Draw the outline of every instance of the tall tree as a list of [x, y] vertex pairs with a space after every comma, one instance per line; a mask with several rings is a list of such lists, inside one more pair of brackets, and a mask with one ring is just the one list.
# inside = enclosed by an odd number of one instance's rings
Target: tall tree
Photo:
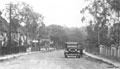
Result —
[[[120, 1], [119, 0], [109, 0], [107, 1], [110, 4], [111, 7], [110, 7], [113, 12], [115, 14], [116, 17], [113, 16], [112, 14], [113, 17], [110, 18], [114, 20], [114, 25], [113, 25], [113, 28], [114, 30], [113, 30], [112, 36], [113, 35], [112, 38], [114, 39], [114, 42], [118, 44], [118, 46], [120, 45], [120, 36], [119, 35], [120, 35], [119, 31], [120, 32], [119, 26], [120, 26], [119, 23], [120, 23], [120, 18], [119, 17], [120, 17], [120, 7], [119, 6], [120, 6]], [[116, 18], [117, 17], [117, 18]]]
[[19, 2], [17, 3], [12, 3], [8, 4], [8, 5], [5, 10], [7, 12], [5, 14], [8, 19], [9, 19], [9, 15], [8, 17], [9, 11], [9, 5], [11, 5], [12, 12], [11, 16], [12, 16], [11, 20], [12, 18], [12, 28], [17, 31], [17, 30], [21, 25], [22, 27], [22, 24], [26, 25], [24, 26], [25, 28], [23, 29], [26, 29], [26, 34], [27, 34], [33, 39], [38, 38], [36, 37], [39, 33], [38, 34], [39, 28], [42, 24], [43, 26], [42, 22], [43, 24], [43, 16], [40, 14], [34, 11], [30, 5], [24, 2]]
[[[97, 41], [96, 39], [98, 45], [99, 43], [103, 44], [106, 44], [107, 46], [107, 43], [103, 43], [103, 42], [108, 40], [107, 36], [108, 32], [108, 23], [109, 19], [107, 17], [111, 16], [110, 15], [109, 9], [110, 11], [109, 7], [109, 3], [108, 5], [107, 0], [93, 0], [95, 1], [91, 1], [93, 2], [91, 3], [83, 9], [82, 8], [81, 13], [83, 13], [83, 15], [86, 11], [87, 9], [92, 16], [93, 16], [94, 20], [91, 21], [93, 22], [89, 21], [89, 23], [93, 25], [94, 26], [92, 26], [94, 30], [93, 30], [96, 34], [97, 37], [96, 37]], [[93, 35], [91, 36], [95, 36], [95, 34]], [[85, 19], [83, 16], [84, 20], [85, 20]]]

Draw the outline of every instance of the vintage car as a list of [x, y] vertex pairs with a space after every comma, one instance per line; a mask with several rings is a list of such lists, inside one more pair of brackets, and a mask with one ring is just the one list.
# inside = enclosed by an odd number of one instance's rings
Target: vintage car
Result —
[[75, 57], [80, 58], [82, 55], [82, 49], [79, 47], [82, 46], [77, 43], [79, 42], [65, 42], [65, 49], [64, 54], [66, 59], [68, 56], [77, 56]]

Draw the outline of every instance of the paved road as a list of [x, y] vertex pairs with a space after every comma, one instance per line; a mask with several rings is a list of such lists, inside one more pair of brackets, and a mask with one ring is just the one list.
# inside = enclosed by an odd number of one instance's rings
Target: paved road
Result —
[[44, 53], [42, 52], [38, 52], [34, 54], [23, 56], [9, 60], [8, 61], [0, 62], [0, 69], [118, 69], [116, 68], [111, 65], [109, 65], [100, 61], [93, 59], [85, 55], [84, 56], [83, 58], [78, 58], [80, 59], [72, 57], [68, 58], [64, 58], [63, 51], [62, 49], [61, 51], [57, 51]]

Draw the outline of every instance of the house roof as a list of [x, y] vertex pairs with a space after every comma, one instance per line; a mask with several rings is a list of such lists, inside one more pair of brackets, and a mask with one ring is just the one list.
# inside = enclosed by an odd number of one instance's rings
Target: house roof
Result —
[[9, 25], [7, 21], [2, 17], [0, 15], [0, 30], [3, 31], [8, 31], [8, 27]]

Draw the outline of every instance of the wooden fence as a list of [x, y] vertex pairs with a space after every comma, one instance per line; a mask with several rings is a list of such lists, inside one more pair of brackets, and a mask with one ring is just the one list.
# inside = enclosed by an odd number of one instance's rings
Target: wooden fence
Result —
[[101, 55], [109, 57], [117, 58], [120, 59], [120, 46], [112, 45], [109, 47], [102, 45], [101, 46], [100, 44], [99, 49], [100, 53], [99, 51], [100, 55]]

